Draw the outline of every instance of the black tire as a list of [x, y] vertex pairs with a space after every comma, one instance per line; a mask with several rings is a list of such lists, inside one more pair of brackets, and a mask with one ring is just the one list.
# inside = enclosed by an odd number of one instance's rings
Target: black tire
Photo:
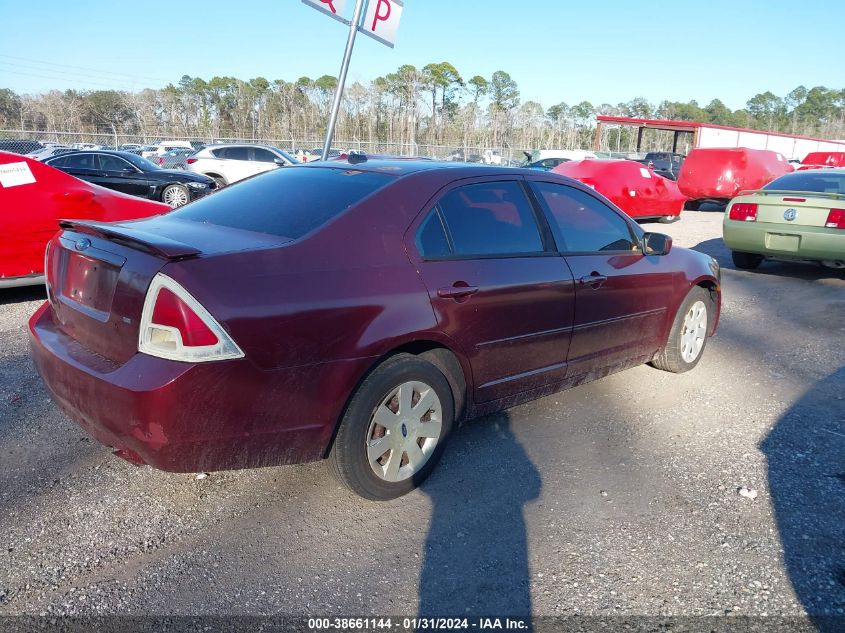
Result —
[[732, 251], [732, 260], [736, 268], [752, 270], [758, 268], [764, 259], [764, 256], [757, 254], [748, 253], [736, 251]]
[[220, 189], [224, 187], [228, 184], [226, 180], [221, 176], [214, 174], [207, 174], [214, 179], [217, 185], [217, 189]]
[[697, 211], [701, 208], [701, 202], [697, 200], [689, 200], [684, 204], [684, 209], [688, 210]]
[[[336, 437], [327, 461], [329, 469], [338, 480], [353, 492], [367, 499], [380, 501], [396, 498], [413, 490], [427, 478], [439, 460], [452, 427], [454, 416], [454, 399], [448, 381], [439, 369], [430, 363], [411, 354], [399, 354], [386, 360], [369, 374], [354, 394], [341, 420]], [[391, 432], [376, 425], [373, 418], [386, 399], [402, 385], [411, 382], [423, 383], [433, 389], [440, 403], [440, 432], [432, 450], [420, 468], [401, 481], [388, 481], [377, 474], [368, 457], [368, 446], [382, 437], [388, 437]], [[412, 466], [408, 454], [398, 450], [398, 458], [405, 467]], [[396, 450], [388, 447], [380, 459], [389, 462]], [[406, 428], [404, 422], [401, 426], [403, 438], [407, 438]], [[378, 436], [369, 435], [378, 430], [382, 433]], [[418, 442], [426, 439], [421, 437], [410, 441]]]
[[680, 215], [673, 215], [669, 216], [661, 216], [658, 220], [659, 223], [668, 224], [674, 223], [680, 220]]
[[[709, 291], [701, 287], [697, 286], [691, 289], [678, 309], [665, 345], [651, 363], [655, 368], [674, 373], [682, 373], [693, 369], [698, 363], [703, 355], [706, 348], [707, 339], [712, 331], [715, 317], [715, 304]], [[693, 359], [685, 356], [685, 352], [683, 344], [683, 336], [687, 334], [685, 323], [687, 316], [698, 302], [702, 302], [706, 311], [705, 318], [706, 325], [701, 341], [701, 345]]]

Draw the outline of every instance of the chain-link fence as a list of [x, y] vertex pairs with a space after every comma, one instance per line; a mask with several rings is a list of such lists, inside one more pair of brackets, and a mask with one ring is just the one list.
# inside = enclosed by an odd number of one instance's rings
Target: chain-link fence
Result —
[[[208, 145], [223, 143], [251, 143], [275, 146], [302, 160], [313, 160], [321, 156], [323, 139], [291, 139], [251, 138], [155, 135], [138, 135], [73, 132], [14, 130], [0, 130], [0, 150], [25, 155], [40, 160], [71, 151], [89, 149], [116, 149], [138, 153], [151, 150], [154, 146], [165, 145], [170, 141], [188, 142], [196, 151]], [[354, 140], [336, 140], [332, 145], [335, 154], [354, 150], [373, 155], [407, 156], [506, 165], [517, 163], [524, 158], [521, 153], [503, 147], [432, 145]]]

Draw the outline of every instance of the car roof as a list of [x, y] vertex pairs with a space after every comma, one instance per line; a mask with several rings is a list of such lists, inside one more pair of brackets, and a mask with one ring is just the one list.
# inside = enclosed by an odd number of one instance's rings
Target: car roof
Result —
[[539, 176], [536, 170], [452, 161], [421, 160], [412, 158], [402, 159], [401, 158], [360, 160], [353, 154], [351, 163], [349, 158], [340, 160], [322, 161], [311, 162], [296, 166], [313, 169], [324, 168], [378, 172], [401, 176], [417, 173], [433, 171], [449, 171], [453, 178], [464, 178], [476, 176], [498, 175], [505, 176], [524, 175]]
[[281, 149], [276, 146], [267, 144], [243, 142], [237, 142], [233, 143], [218, 143], [207, 145], [202, 149], [215, 149], [227, 147], [257, 147], [277, 150]]

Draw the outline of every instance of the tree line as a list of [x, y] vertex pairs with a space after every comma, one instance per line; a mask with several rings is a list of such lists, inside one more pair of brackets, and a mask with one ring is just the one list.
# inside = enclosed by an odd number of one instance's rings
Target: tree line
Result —
[[[686, 120], [828, 138], [845, 138], [845, 89], [799, 86], [781, 98], [769, 91], [750, 97], [744, 108], [732, 110], [716, 97], [709, 103], [663, 101], [655, 105], [640, 96], [621, 104], [559, 103], [546, 107], [535, 101], [521, 99], [518, 83], [503, 69], [487, 77], [476, 75], [466, 78], [450, 62], [440, 62], [418, 67], [408, 64], [366, 83], [354, 82], [347, 86], [335, 137], [340, 145], [358, 142], [390, 144], [409, 152], [419, 145], [456, 147], [563, 148], [591, 147], [596, 114]], [[332, 76], [302, 77], [294, 81], [257, 77], [249, 80], [216, 76], [209, 79], [184, 75], [176, 85], [132, 91], [104, 90], [52, 90], [38, 95], [19, 94], [8, 88], [0, 89], [0, 128], [45, 132], [76, 132], [133, 135], [150, 140], [172, 135], [178, 137], [318, 140], [323, 136], [337, 80]], [[633, 131], [610, 129], [602, 140], [607, 149], [633, 150]]]

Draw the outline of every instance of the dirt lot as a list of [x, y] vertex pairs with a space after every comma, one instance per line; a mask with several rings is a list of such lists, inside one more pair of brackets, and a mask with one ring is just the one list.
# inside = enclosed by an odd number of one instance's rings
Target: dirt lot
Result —
[[[320, 464], [212, 474], [203, 479], [133, 467], [91, 440], [50, 403], [28, 358], [25, 321], [44, 298], [40, 290], [0, 292], [0, 614], [182, 614], [413, 615], [417, 614], [614, 615], [843, 615], [845, 605], [845, 272], [795, 264], [767, 263], [757, 272], [735, 271], [721, 240], [721, 213], [687, 212], [679, 224], [649, 226], [674, 235], [675, 243], [716, 255], [723, 268], [724, 309], [720, 329], [695, 372], [677, 376], [644, 366], [471, 423], [456, 432], [439, 468], [422, 490], [386, 505], [361, 501], [334, 484]], [[737, 494], [741, 486], [757, 491], [756, 500]]]

